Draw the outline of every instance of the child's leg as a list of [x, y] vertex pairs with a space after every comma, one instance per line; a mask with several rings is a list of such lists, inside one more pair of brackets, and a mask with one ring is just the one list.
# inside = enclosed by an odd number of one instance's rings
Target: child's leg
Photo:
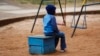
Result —
[[63, 32], [60, 32], [56, 34], [61, 38], [61, 42], [60, 47], [61, 45], [61, 50], [64, 50], [66, 47], [65, 35]]
[[59, 41], [59, 37], [56, 36], [55, 39], [55, 49], [57, 46]]

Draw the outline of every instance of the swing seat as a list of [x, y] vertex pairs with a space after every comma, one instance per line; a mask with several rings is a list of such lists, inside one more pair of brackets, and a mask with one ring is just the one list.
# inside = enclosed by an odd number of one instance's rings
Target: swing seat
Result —
[[[86, 29], [88, 27], [78, 26], [76, 28], [82, 29]], [[76, 27], [74, 26], [70, 26], [73, 28], [74, 28]]]
[[34, 36], [29, 36], [28, 38], [29, 52], [31, 54], [42, 54], [51, 53], [55, 51], [55, 40], [53, 36], [45, 36], [41, 35], [38, 35]]

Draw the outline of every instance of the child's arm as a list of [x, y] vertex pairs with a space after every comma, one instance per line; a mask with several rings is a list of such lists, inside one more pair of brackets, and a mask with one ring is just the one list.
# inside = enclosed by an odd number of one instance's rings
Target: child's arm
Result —
[[51, 23], [53, 27], [54, 32], [57, 32], [55, 33], [59, 32], [56, 21], [56, 18], [54, 16], [51, 21]]

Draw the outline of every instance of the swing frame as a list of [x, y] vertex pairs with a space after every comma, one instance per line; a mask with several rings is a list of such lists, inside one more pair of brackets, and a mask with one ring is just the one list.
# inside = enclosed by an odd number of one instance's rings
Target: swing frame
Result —
[[86, 4], [81, 7], [81, 10], [78, 18], [74, 29], [72, 33], [71, 38], [73, 37], [77, 27], [78, 23], [80, 19], [81, 14], [82, 16], [83, 9], [85, 6], [89, 6], [96, 5], [100, 5], [100, 2], [97, 3], [90, 4]]
[[[87, 29], [86, 16], [86, 6], [84, 6], [85, 8], [84, 13], [84, 17], [83, 20], [84, 18], [83, 23], [81, 26], [77, 26], [77, 28], [82, 29]], [[76, 13], [76, 2], [78, 1], [74, 0], [74, 11], [73, 18], [71, 24], [71, 28], [75, 28], [75, 23], [76, 23], [75, 19]], [[83, 5], [87, 4], [87, 0], [83, 0], [82, 5]]]
[[[39, 13], [44, 0], [41, 0], [37, 13], [32, 27], [31, 32], [32, 33], [35, 26], [36, 21], [38, 17], [38, 15]], [[61, 2], [62, 1], [58, 0], [61, 12], [63, 20], [64, 25], [66, 25], [66, 23], [63, 12], [61, 4]], [[55, 4], [55, 0], [54, 0], [54, 4]], [[66, 0], [65, 0], [65, 4], [66, 4]]]

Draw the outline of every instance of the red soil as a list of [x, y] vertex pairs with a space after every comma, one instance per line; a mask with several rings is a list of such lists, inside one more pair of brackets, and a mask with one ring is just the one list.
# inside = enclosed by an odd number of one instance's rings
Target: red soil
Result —
[[[57, 51], [57, 52], [49, 54], [42, 55], [45, 56], [100, 56], [100, 34], [99, 36], [100, 32], [100, 14], [97, 15], [87, 15], [87, 24], [88, 28], [86, 29], [77, 29], [75, 34], [73, 38], [70, 37], [72, 33], [73, 28], [69, 28], [71, 27], [69, 25], [71, 20], [68, 19], [72, 19], [72, 16], [67, 16], [66, 19], [67, 25], [66, 27], [61, 25], [58, 25], [59, 29], [64, 32], [66, 36], [66, 40], [67, 46], [68, 46], [66, 50], [68, 50], [64, 53], [60, 53], [59, 50], [60, 52], [60, 48], [58, 44]], [[0, 27], [0, 56], [31, 56], [28, 51], [28, 48], [27, 37], [30, 35], [43, 34], [43, 32], [42, 19], [38, 19], [37, 23], [36, 24], [35, 28], [32, 34], [30, 33], [33, 22], [33, 20], [31, 19], [27, 20], [26, 20], [10, 24], [6, 26], [2, 27]], [[61, 17], [57, 17], [57, 22], [61, 23], [62, 22], [60, 18]], [[38, 55], [32, 55], [35, 56], [40, 56]], [[67, 21], [68, 20], [70, 21]]]

